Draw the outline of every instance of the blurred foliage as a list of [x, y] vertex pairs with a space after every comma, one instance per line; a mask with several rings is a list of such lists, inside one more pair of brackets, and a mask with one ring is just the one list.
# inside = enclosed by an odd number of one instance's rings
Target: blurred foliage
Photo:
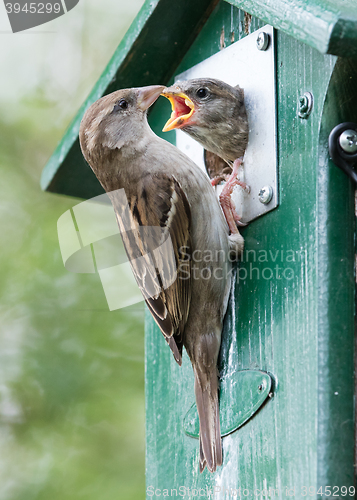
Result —
[[[142, 499], [144, 495], [144, 350], [143, 327], [144, 308], [142, 304], [121, 310], [109, 312], [98, 274], [71, 274], [64, 268], [57, 239], [57, 220], [67, 210], [80, 201], [41, 192], [39, 182], [41, 170], [78, 106], [84, 99], [112, 53], [114, 37], [117, 45], [124, 34], [114, 30], [112, 21], [111, 37], [102, 40], [101, 51], [84, 50], [81, 80], [64, 107], [60, 104], [66, 97], [66, 92], [58, 92], [52, 99], [47, 90], [55, 85], [45, 78], [30, 92], [16, 102], [16, 112], [9, 114], [11, 103], [1, 106], [8, 111], [0, 114], [0, 215], [1, 219], [0, 294], [0, 500], [69, 500], [83, 498], [87, 500]], [[78, 37], [84, 48], [90, 26], [86, 26]], [[135, 2], [132, 7], [134, 16], [142, 2]], [[105, 29], [110, 32], [110, 24]]]

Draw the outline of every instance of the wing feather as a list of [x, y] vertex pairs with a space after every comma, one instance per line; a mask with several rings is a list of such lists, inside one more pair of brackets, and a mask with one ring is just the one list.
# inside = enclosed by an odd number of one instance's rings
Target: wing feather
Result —
[[163, 175], [157, 177], [147, 174], [140, 181], [135, 188], [131, 187], [128, 198], [130, 214], [130, 230], [128, 231], [114, 204], [124, 244], [134, 275], [151, 313], [169, 345], [177, 362], [181, 365], [182, 359], [182, 350], [184, 330], [188, 315], [191, 297], [190, 290], [191, 268], [191, 240], [190, 236], [191, 216], [190, 207], [186, 197], [179, 183], [173, 176]]

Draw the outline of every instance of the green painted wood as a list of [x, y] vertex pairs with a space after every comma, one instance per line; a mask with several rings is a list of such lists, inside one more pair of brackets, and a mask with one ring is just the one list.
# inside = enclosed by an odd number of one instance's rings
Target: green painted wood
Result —
[[[221, 435], [225, 436], [235, 431], [250, 419], [261, 407], [269, 396], [272, 384], [272, 380], [268, 374], [259, 370], [241, 370], [230, 374], [226, 377], [220, 380], [220, 392], [219, 396], [220, 414], [220, 421]], [[185, 433], [190, 436], [199, 439], [199, 420], [196, 403], [191, 406], [184, 419], [183, 424]]]
[[357, 57], [357, 5], [356, 0], [228, 0], [231, 4], [250, 13], [300, 41], [305, 43], [325, 54], [332, 54], [344, 57]]
[[42, 189], [53, 192], [84, 198], [92, 197], [104, 192], [81, 154], [78, 137], [80, 123], [86, 109], [100, 97], [121, 88], [129, 88], [161, 83], [165, 84], [184, 55], [218, 0], [194, 0], [147, 0], [125, 36], [88, 97], [81, 107], [43, 171], [41, 181]]
[[[354, 380], [354, 189], [345, 175], [328, 160], [327, 139], [329, 131], [340, 121], [357, 120], [356, 64], [322, 53], [281, 32], [277, 32], [277, 49], [278, 149], [280, 205], [277, 209], [250, 224], [243, 232], [246, 243], [244, 258], [236, 272], [234, 292], [229, 305], [219, 363], [220, 376], [227, 379], [239, 370], [262, 370], [272, 374], [275, 380], [274, 396], [240, 429], [223, 438], [224, 465], [214, 475], [206, 471], [200, 475], [198, 468], [198, 442], [183, 432], [183, 421], [194, 400], [192, 368], [184, 352], [182, 368], [177, 366], [160, 332], [148, 314], [146, 324], [147, 498], [151, 498], [152, 488], [158, 488], [163, 497], [165, 488], [186, 492], [186, 498], [196, 498], [192, 488], [216, 489], [216, 499], [235, 498], [223, 494], [223, 489], [248, 489], [247, 498], [268, 498], [253, 491], [265, 488], [279, 490], [275, 497], [286, 498], [289, 494], [298, 498], [325, 498], [316, 493], [320, 486], [352, 486], [354, 470]], [[231, 5], [221, 1], [175, 72], [179, 73], [219, 50], [224, 39], [226, 45], [244, 35], [250, 18]], [[299, 118], [297, 112], [299, 96], [306, 91], [314, 93], [314, 106], [311, 116], [305, 120]], [[170, 112], [169, 106], [159, 101], [150, 118], [153, 127], [158, 134]], [[251, 32], [262, 26], [263, 22], [253, 18], [250, 27]], [[311, 496], [304, 487], [316, 489]]]
[[[318, 298], [319, 366], [318, 400], [319, 417], [318, 438], [318, 481], [322, 484], [328, 484], [328, 480], [336, 474], [346, 481], [352, 482], [352, 466], [347, 467], [353, 460], [352, 440], [353, 428], [353, 403], [352, 396], [354, 372], [353, 367], [353, 330], [352, 317], [355, 305], [352, 291], [355, 285], [353, 261], [356, 254], [352, 244], [355, 233], [353, 214], [355, 206], [353, 185], [346, 178], [345, 174], [329, 160], [326, 144], [329, 134], [333, 127], [342, 122], [357, 120], [357, 66], [355, 60], [341, 58], [337, 61], [330, 81], [323, 108], [318, 146], [319, 164], [317, 191], [317, 200], [319, 209], [317, 242], [318, 278], [320, 284]], [[341, 460], [340, 452], [348, 449], [348, 462]]]

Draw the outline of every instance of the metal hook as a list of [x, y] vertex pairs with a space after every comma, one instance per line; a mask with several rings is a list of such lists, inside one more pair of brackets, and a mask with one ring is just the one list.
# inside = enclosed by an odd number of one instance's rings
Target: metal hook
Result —
[[344, 122], [344, 123], [337, 125], [331, 132], [329, 136], [329, 153], [332, 161], [340, 168], [357, 184], [357, 174], [352, 168], [355, 163], [357, 163], [357, 124], [352, 122]]

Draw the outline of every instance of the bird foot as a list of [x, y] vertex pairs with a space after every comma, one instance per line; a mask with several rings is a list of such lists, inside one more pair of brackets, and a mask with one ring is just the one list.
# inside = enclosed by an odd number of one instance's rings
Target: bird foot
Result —
[[231, 208], [233, 217], [237, 226], [244, 227], [248, 225], [248, 224], [241, 221], [241, 216], [236, 212], [236, 208], [234, 203], [232, 199], [230, 199], [231, 203]]
[[250, 191], [250, 186], [244, 182], [239, 180], [237, 177], [238, 170], [240, 166], [243, 162], [243, 158], [238, 158], [240, 159], [236, 159], [233, 165], [232, 172], [229, 174], [223, 173], [211, 179], [211, 185], [214, 187], [224, 180], [227, 183], [229, 183], [228, 188], [225, 184], [225, 189], [230, 189], [232, 193], [235, 186], [238, 185], [244, 189], [249, 195]]
[[219, 201], [225, 217], [228, 224], [229, 228], [231, 234], [235, 234], [239, 232], [236, 225], [241, 225], [240, 218], [238, 214], [236, 213], [235, 206], [232, 200], [229, 192], [224, 193], [224, 189], [219, 197]]
[[[242, 222], [241, 221], [241, 217], [237, 214], [235, 205], [232, 199], [231, 200], [231, 195], [236, 185], [240, 185], [246, 192], [250, 193], [250, 187], [245, 183], [237, 178], [237, 174], [239, 168], [243, 162], [243, 158], [239, 158], [234, 161], [233, 165], [233, 169], [231, 174], [228, 178], [226, 183], [219, 198], [220, 203], [224, 214], [228, 224], [231, 234], [235, 234], [239, 232], [237, 226], [244, 226], [248, 225]], [[212, 185], [215, 185], [212, 181]]]
[[217, 176], [211, 179], [211, 185], [214, 187], [220, 183], [222, 181], [227, 179], [227, 176], [224, 174]]
[[246, 182], [240, 181], [238, 178], [236, 184], [237, 185], [241, 186], [248, 195], [251, 191], [251, 190], [250, 186], [245, 183]]

